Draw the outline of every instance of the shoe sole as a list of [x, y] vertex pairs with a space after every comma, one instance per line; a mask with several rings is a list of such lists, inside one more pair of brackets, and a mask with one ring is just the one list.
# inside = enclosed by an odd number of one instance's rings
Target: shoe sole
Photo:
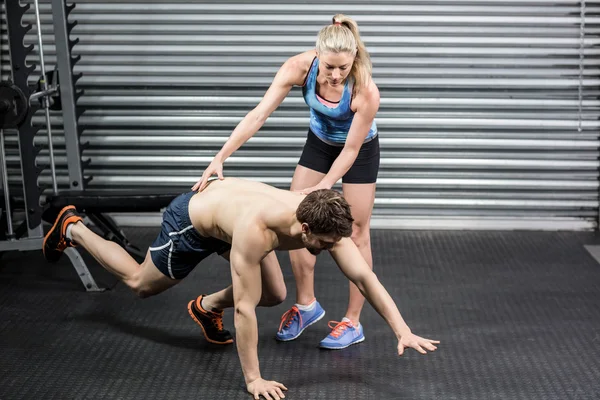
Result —
[[314, 324], [320, 320], [325, 316], [326, 312], [324, 310], [323, 314], [300, 330], [298, 334], [295, 336], [291, 338], [283, 339], [276, 336], [276, 339], [279, 341], [285, 342], [294, 340], [300, 336], [303, 332], [306, 329], [310, 326]]
[[216, 341], [212, 339], [209, 338], [201, 322], [197, 319], [192, 310], [192, 304], [193, 304], [195, 300], [191, 300], [188, 304], [188, 311], [191, 317], [201, 328], [204, 336], [207, 341], [214, 344], [222, 345], [229, 344], [233, 343], [233, 339], [223, 342]]
[[361, 338], [348, 344], [344, 346], [336, 347], [329, 347], [321, 345], [320, 344], [320, 348], [331, 350], [339, 350], [344, 349], [352, 345], [360, 343], [364, 341], [365, 339], [364, 334]]
[[51, 234], [52, 234], [57, 227], [58, 224], [61, 220], [64, 213], [75, 208], [74, 206], [65, 206], [59, 213], [56, 219], [55, 218], [55, 222], [44, 238], [43, 244], [43, 248], [42, 248], [44, 256], [46, 256], [45, 252], [46, 248], [46, 243]]

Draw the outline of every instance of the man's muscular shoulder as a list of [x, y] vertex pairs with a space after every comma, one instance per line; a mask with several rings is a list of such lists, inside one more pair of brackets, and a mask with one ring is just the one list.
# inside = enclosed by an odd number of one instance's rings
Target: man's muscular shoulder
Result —
[[259, 262], [273, 249], [276, 242], [276, 236], [273, 231], [268, 228], [264, 220], [257, 215], [253, 216], [237, 222], [234, 227], [232, 241], [232, 250], [241, 255], [249, 262]]

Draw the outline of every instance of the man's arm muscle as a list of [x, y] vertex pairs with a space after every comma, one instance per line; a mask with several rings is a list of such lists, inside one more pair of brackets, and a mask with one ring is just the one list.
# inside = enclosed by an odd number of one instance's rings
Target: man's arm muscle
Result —
[[234, 230], [230, 257], [234, 302], [234, 320], [236, 331], [236, 341], [240, 360], [245, 378], [247, 384], [261, 377], [257, 353], [258, 331], [255, 309], [261, 297], [262, 291], [260, 262], [269, 250], [268, 242], [266, 233], [255, 225], [244, 224], [239, 226]]
[[392, 298], [365, 261], [362, 255], [354, 243], [350, 238], [343, 238], [329, 251], [343, 273], [354, 283], [369, 302], [391, 327], [398, 338], [411, 333], [410, 329], [405, 322], [402, 317]]

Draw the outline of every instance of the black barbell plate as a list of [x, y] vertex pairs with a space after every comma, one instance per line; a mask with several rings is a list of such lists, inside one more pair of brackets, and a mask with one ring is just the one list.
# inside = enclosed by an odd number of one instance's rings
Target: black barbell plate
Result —
[[24, 121], [29, 111], [29, 103], [26, 96], [20, 88], [10, 82], [4, 81], [0, 81], [0, 102], [5, 110], [0, 111], [0, 129], [14, 128], [18, 128]]

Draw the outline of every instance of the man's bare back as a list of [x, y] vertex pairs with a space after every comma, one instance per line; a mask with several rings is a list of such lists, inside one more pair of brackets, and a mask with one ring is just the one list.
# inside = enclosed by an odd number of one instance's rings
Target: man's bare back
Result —
[[234, 230], [242, 223], [252, 223], [271, 231], [278, 237], [274, 239], [274, 248], [286, 250], [300, 248], [304, 245], [300, 238], [293, 238], [290, 229], [296, 220], [295, 211], [305, 195], [275, 188], [264, 183], [233, 178], [227, 178], [223, 180], [212, 180], [205, 189], [192, 197], [189, 204], [189, 211], [191, 222], [201, 235], [216, 238], [231, 243]]

